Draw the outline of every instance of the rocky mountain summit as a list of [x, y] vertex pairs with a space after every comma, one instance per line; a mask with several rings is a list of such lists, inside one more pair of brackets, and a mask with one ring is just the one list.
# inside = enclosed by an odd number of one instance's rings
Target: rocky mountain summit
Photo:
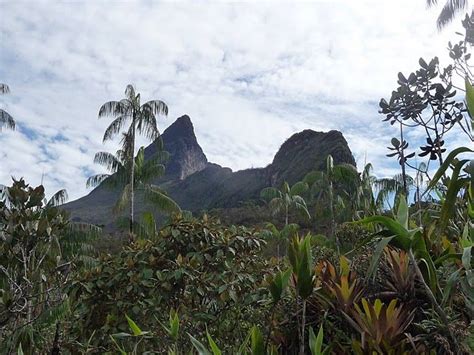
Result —
[[[342, 133], [334, 130], [326, 133], [307, 130], [294, 134], [284, 142], [276, 154], [272, 163], [263, 168], [254, 168], [234, 172], [230, 169], [208, 161], [195, 136], [193, 125], [188, 115], [180, 117], [164, 131], [161, 137], [164, 144], [164, 149], [170, 153], [170, 158], [167, 163], [165, 176], [156, 181], [183, 209], [195, 212], [217, 208], [231, 208], [252, 200], [258, 202], [260, 191], [266, 186], [280, 186], [285, 180], [292, 184], [300, 180], [310, 171], [324, 169], [327, 155], [332, 154], [335, 164], [344, 163], [355, 164], [354, 158]], [[114, 220], [111, 210], [119, 193], [101, 185], [84, 197], [66, 204], [64, 208], [70, 211], [72, 219], [102, 225]], [[156, 144], [150, 144], [145, 151], [145, 156], [148, 160], [156, 151]], [[139, 204], [136, 209], [138, 215], [149, 208], [143, 204]]]

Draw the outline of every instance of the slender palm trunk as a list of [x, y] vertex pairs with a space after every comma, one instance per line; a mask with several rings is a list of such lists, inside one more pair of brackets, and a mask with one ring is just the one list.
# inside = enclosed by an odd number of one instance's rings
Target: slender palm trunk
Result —
[[131, 159], [130, 183], [130, 210], [129, 233], [129, 237], [130, 241], [134, 241], [133, 225], [134, 227], [134, 171], [135, 165], [134, 156], [135, 134], [135, 114], [132, 119], [132, 130], [130, 159]]
[[305, 336], [306, 316], [306, 299], [303, 299], [302, 304], [302, 312], [301, 331], [300, 348], [299, 353], [300, 355], [304, 355], [305, 353]]
[[329, 199], [331, 219], [331, 236], [335, 238], [335, 229], [336, 225], [335, 220], [334, 201], [333, 202], [334, 198], [333, 184], [332, 180], [330, 180], [329, 185]]
[[[401, 166], [402, 172], [403, 187], [403, 191], [406, 197], [408, 198], [407, 182], [406, 175], [406, 170], [404, 153], [404, 149], [402, 148], [400, 151]], [[401, 122], [400, 124], [400, 143], [402, 147], [403, 147], [404, 136], [403, 135], [403, 127]]]

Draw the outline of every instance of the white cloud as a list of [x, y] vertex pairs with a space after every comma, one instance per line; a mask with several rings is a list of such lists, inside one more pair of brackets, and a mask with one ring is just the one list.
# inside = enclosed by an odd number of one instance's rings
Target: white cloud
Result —
[[379, 174], [396, 172], [396, 165], [385, 158], [385, 148], [394, 132], [382, 122], [376, 105], [381, 96], [387, 97], [396, 84], [396, 72], [416, 69], [418, 57], [445, 56], [445, 48], [457, 25], [453, 25], [438, 34], [435, 23], [438, 9], [426, 11], [424, 0], [408, 0], [393, 2], [370, 1], [268, 2], [263, 3], [122, 1], [55, 2], [51, 1], [0, 1], [0, 81], [10, 84], [13, 94], [0, 98], [18, 122], [19, 132], [0, 133], [0, 182], [8, 183], [9, 175], [24, 176], [33, 183], [39, 183], [43, 172], [46, 187], [50, 192], [65, 187], [73, 199], [85, 194], [86, 173], [100, 171], [92, 162], [94, 153], [99, 150], [115, 149], [113, 144], [102, 146], [101, 139], [108, 120], [97, 120], [97, 109], [106, 101], [120, 98], [127, 83], [134, 83], [144, 99], [161, 98], [170, 106], [170, 117], [160, 121], [162, 130], [181, 114], [189, 114], [194, 123], [199, 141], [210, 161], [237, 169], [268, 164], [281, 143], [293, 133], [306, 128], [321, 130], [338, 129], [343, 131], [360, 165], [366, 160], [373, 162]]

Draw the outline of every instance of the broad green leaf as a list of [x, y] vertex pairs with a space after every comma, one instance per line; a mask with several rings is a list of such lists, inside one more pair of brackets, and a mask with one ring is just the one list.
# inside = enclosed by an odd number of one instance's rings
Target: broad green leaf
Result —
[[381, 224], [387, 228], [396, 238], [397, 243], [402, 249], [406, 251], [410, 249], [411, 243], [411, 233], [406, 229], [398, 222], [389, 217], [383, 216], [370, 216], [372, 217], [367, 217], [360, 221], [354, 223], [368, 224], [373, 223], [377, 223]]
[[414, 234], [413, 238], [412, 249], [417, 259], [425, 264], [427, 269], [427, 282], [430, 287], [436, 295], [438, 284], [436, 270], [434, 263], [430, 254], [427, 248], [425, 240], [422, 233], [419, 231]]
[[392, 237], [388, 237], [381, 239], [376, 248], [371, 260], [371, 262], [367, 271], [367, 279], [368, 279], [373, 276], [375, 276], [375, 270], [377, 269], [379, 261], [384, 249], [390, 242], [396, 236], [390, 236]]
[[456, 163], [454, 168], [446, 194], [445, 200], [443, 204], [441, 209], [439, 221], [439, 225], [440, 231], [444, 231], [448, 224], [450, 219], [453, 215], [455, 211], [455, 205], [459, 191], [469, 182], [469, 178], [460, 178], [459, 176], [462, 168], [469, 160], [463, 160]]
[[469, 148], [465, 147], [459, 147], [450, 152], [444, 161], [431, 180], [428, 186], [428, 190], [430, 190], [434, 188], [441, 178], [445, 173], [456, 157], [458, 155], [464, 153], [470, 152], [474, 152], [474, 151]]
[[400, 224], [402, 226], [406, 229], [408, 230], [408, 223], [409, 217], [407, 201], [405, 195], [401, 194], [399, 199], [399, 203], [397, 211], [397, 220]]

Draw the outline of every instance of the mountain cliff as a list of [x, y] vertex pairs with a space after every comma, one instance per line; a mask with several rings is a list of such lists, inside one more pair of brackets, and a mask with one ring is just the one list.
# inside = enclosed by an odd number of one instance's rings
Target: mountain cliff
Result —
[[[183, 209], [195, 212], [217, 208], [223, 209], [236, 207], [250, 200], [258, 201], [260, 192], [266, 186], [280, 186], [285, 180], [292, 184], [302, 179], [309, 171], [324, 169], [326, 157], [331, 153], [335, 163], [349, 163], [355, 165], [355, 161], [344, 137], [340, 131], [319, 132], [307, 130], [294, 134], [282, 144], [271, 164], [263, 168], [248, 169], [234, 172], [228, 168], [209, 162], [196, 138], [191, 119], [186, 115], [179, 118], [162, 133], [164, 149], [170, 153], [170, 158], [166, 166], [166, 175], [156, 181]], [[72, 219], [112, 227], [115, 219], [111, 211], [119, 192], [99, 186], [86, 196], [65, 205], [64, 208], [70, 211]], [[145, 149], [145, 156], [148, 160], [156, 151], [156, 145], [152, 144]], [[139, 202], [136, 207], [137, 215], [151, 207]], [[144, 201], [138, 196], [136, 201]]]

